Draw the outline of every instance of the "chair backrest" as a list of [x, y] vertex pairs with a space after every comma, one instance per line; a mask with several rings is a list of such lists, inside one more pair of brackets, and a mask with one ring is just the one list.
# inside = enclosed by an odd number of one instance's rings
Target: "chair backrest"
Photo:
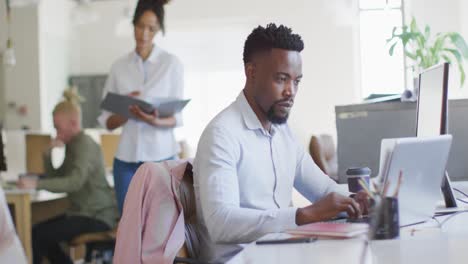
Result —
[[337, 181], [337, 176], [338, 168], [337, 161], [336, 148], [331, 135], [324, 134], [318, 136], [312, 135], [309, 147], [309, 151], [314, 161], [322, 171], [333, 179]]
[[193, 178], [192, 165], [188, 162], [181, 182], [179, 188], [179, 198], [181, 203], [184, 210], [185, 228], [185, 246], [187, 251], [188, 257], [196, 259], [199, 255], [200, 242], [198, 238], [197, 230], [197, 215], [195, 199], [195, 194], [193, 184]]
[[168, 263], [173, 261], [179, 250], [184, 244], [187, 251], [187, 256], [196, 259], [199, 255], [197, 251], [199, 242], [197, 234], [195, 200], [193, 185], [192, 169], [188, 161], [178, 160], [172, 160], [158, 163], [147, 162], [141, 165], [133, 177], [125, 199], [123, 214], [119, 222], [114, 257], [114, 263], [132, 263], [137, 262], [144, 256], [147, 263]]
[[26, 168], [28, 173], [40, 174], [44, 173], [43, 158], [43, 153], [50, 145], [51, 140], [51, 136], [47, 134], [26, 134]]
[[113, 161], [117, 150], [120, 139], [120, 134], [115, 134], [109, 133], [107, 134], [101, 134], [101, 146], [104, 158], [104, 161], [106, 169], [112, 169], [113, 165]]

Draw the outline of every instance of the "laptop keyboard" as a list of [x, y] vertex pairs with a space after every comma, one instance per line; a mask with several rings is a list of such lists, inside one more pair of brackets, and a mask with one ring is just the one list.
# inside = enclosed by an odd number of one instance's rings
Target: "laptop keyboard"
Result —
[[370, 221], [370, 217], [368, 216], [363, 216], [362, 218], [352, 219], [350, 218], [346, 219], [346, 222], [351, 223], [369, 223]]
[[370, 217], [367, 215], [360, 218], [355, 219], [347, 218], [337, 218], [326, 221], [326, 222], [337, 223], [370, 223]]

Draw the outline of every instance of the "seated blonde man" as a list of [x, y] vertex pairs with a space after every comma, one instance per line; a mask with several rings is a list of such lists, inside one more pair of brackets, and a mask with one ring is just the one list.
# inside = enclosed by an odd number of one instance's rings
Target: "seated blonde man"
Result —
[[[69, 256], [61, 250], [59, 242], [68, 241], [79, 235], [84, 233], [104, 231], [111, 229], [115, 224], [117, 214], [115, 202], [109, 186], [105, 178], [105, 170], [101, 148], [88, 136], [83, 133], [81, 126], [81, 112], [78, 96], [72, 89], [64, 92], [65, 99], [56, 106], [53, 112], [54, 125], [58, 135], [52, 142], [51, 147], [44, 155], [46, 178], [37, 180], [28, 178], [21, 178], [18, 183], [19, 188], [34, 188], [47, 190], [53, 192], [66, 192], [71, 203], [69, 211], [65, 214], [34, 226], [32, 232], [33, 264], [41, 263], [43, 257], [47, 257], [50, 263], [73, 263]], [[51, 149], [64, 144], [66, 148], [65, 158], [60, 168], [54, 169], [51, 162]]]

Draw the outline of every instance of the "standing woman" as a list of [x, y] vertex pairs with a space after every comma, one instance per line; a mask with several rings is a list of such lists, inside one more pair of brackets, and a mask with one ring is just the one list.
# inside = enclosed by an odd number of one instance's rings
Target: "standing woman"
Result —
[[[183, 98], [183, 67], [178, 58], [162, 49], [153, 43], [153, 39], [158, 32], [164, 32], [164, 6], [169, 0], [139, 0], [133, 17], [134, 35], [136, 45], [135, 50], [117, 60], [113, 65], [105, 86], [104, 95], [109, 92], [132, 96], [150, 102], [154, 101], [154, 98], [161, 97]], [[156, 109], [152, 114], [145, 114], [138, 106], [134, 105], [129, 109], [136, 119], [127, 119], [121, 116], [105, 111], [98, 118], [100, 124], [110, 130], [123, 126], [119, 145], [113, 165], [113, 170], [117, 200], [120, 213], [122, 213], [123, 205], [128, 187], [135, 172], [142, 163], [148, 161], [157, 162], [170, 159], [175, 159], [179, 150], [173, 131], [174, 127], [182, 125], [180, 113], [170, 117], [160, 118]]]

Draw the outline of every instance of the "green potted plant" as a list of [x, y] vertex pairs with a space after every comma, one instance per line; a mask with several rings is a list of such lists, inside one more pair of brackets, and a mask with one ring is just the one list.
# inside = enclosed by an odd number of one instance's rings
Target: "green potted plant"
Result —
[[461, 88], [465, 81], [466, 75], [463, 64], [464, 60], [468, 59], [468, 47], [463, 37], [458, 32], [437, 33], [433, 39], [431, 36], [431, 31], [430, 26], [426, 25], [423, 33], [418, 27], [414, 16], [409, 26], [405, 25], [402, 27], [394, 27], [391, 38], [386, 41], [389, 46], [389, 53], [392, 57], [395, 47], [398, 43], [402, 43], [405, 56], [409, 58], [413, 63], [412, 67], [415, 74], [434, 65], [444, 62], [448, 62], [455, 67], [456, 65], [461, 73], [460, 82]]

